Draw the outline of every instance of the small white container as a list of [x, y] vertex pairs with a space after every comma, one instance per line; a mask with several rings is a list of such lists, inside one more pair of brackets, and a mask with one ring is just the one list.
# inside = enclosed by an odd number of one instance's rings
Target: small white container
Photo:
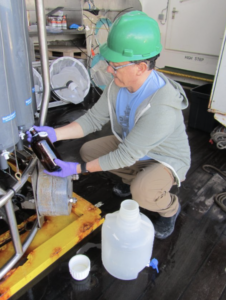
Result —
[[126, 200], [121, 203], [120, 210], [114, 213], [106, 215], [102, 228], [102, 261], [105, 268], [110, 274], [119, 279], [128, 280], [136, 279], [139, 273], [150, 261], [152, 253], [154, 238], [154, 227], [151, 221], [144, 215], [140, 213], [138, 203], [133, 200]]
[[69, 262], [69, 270], [72, 277], [76, 280], [83, 280], [89, 275], [90, 269], [90, 260], [87, 256], [82, 254], [79, 254], [72, 257]]

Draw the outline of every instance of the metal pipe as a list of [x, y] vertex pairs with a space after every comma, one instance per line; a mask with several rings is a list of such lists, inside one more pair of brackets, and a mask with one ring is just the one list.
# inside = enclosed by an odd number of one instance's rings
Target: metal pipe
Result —
[[38, 221], [36, 220], [33, 225], [31, 232], [24, 243], [22, 247], [22, 253], [17, 253], [3, 266], [0, 270], [0, 279], [9, 271], [10, 271], [22, 256], [23, 254], [27, 249], [34, 237], [38, 230]]
[[5, 193], [0, 199], [0, 207], [1, 207], [7, 203], [13, 196], [15, 192], [16, 192], [23, 187], [23, 186], [27, 181], [28, 177], [32, 174], [31, 173], [37, 162], [37, 158], [34, 158], [30, 163], [28, 167], [27, 167], [22, 175], [20, 180], [13, 186], [13, 190], [10, 190]]
[[23, 251], [19, 234], [17, 226], [17, 222], [15, 216], [13, 207], [12, 202], [13, 201], [7, 201], [6, 205], [5, 206], [6, 211], [10, 228], [11, 236], [11, 237], [13, 241], [14, 247], [16, 254], [21, 255], [23, 254]]
[[[15, 250], [15, 254], [0, 270], [0, 279], [9, 271], [10, 271], [22, 256], [29, 246], [38, 230], [38, 218], [34, 223], [31, 231], [24, 243], [22, 245], [20, 238], [18, 230], [15, 216], [11, 199], [14, 195], [14, 193], [21, 189], [27, 181], [37, 163], [37, 158], [33, 158], [26, 169], [24, 171], [20, 180], [14, 185], [13, 189], [7, 191], [0, 199], [0, 207], [5, 206], [10, 227], [11, 235]], [[39, 121], [40, 125], [44, 125], [46, 120], [48, 107], [50, 96], [50, 86], [49, 65], [47, 51], [46, 33], [46, 29], [45, 22], [46, 24], [44, 9], [43, 0], [35, 0], [37, 20], [38, 24], [38, 30], [39, 40], [41, 55], [41, 60], [42, 72], [44, 84], [44, 93], [41, 106], [40, 117]]]
[[30, 233], [26, 240], [23, 244], [22, 246], [23, 248], [23, 252], [25, 252], [35, 236], [39, 228], [38, 224], [38, 220], [36, 218], [36, 221], [34, 223]]
[[29, 165], [25, 170], [20, 180], [14, 185], [13, 190], [10, 190], [0, 198], [0, 207], [4, 205], [6, 210], [8, 220], [10, 228], [11, 236], [13, 243], [15, 251], [14, 255], [0, 270], [0, 279], [9, 271], [10, 271], [23, 255], [34, 238], [39, 228], [38, 225], [38, 218], [34, 223], [30, 233], [22, 245], [21, 242], [17, 226], [17, 224], [12, 203], [11, 200], [15, 192], [21, 189], [28, 179], [37, 163], [37, 158], [33, 158]]
[[43, 83], [44, 93], [41, 105], [41, 108], [39, 120], [39, 125], [42, 126], [44, 125], [46, 120], [48, 107], [50, 96], [50, 78], [49, 71], [48, 52], [46, 34], [46, 19], [44, 7], [43, 0], [35, 0], [36, 12], [37, 21], [38, 27], [38, 33], [40, 50], [41, 58], [41, 63], [42, 71]]
[[9, 271], [11, 270], [18, 261], [21, 258], [22, 254], [15, 254], [0, 270], [0, 279]]

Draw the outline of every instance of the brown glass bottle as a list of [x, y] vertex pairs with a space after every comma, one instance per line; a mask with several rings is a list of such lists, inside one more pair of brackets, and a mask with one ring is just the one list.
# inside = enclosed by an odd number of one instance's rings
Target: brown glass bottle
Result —
[[30, 131], [32, 136], [31, 147], [45, 169], [50, 172], [59, 171], [62, 169], [55, 163], [54, 159], [57, 158], [61, 159], [60, 155], [59, 154], [54, 146], [50, 140], [47, 133], [45, 132], [38, 132], [33, 128], [32, 128], [28, 131]]

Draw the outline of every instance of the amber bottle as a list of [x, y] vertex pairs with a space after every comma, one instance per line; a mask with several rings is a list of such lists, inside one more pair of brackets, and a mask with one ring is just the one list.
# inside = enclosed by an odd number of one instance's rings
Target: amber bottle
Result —
[[47, 133], [45, 132], [37, 132], [33, 127], [28, 131], [30, 131], [32, 136], [31, 147], [45, 169], [50, 172], [59, 171], [62, 169], [55, 163], [54, 159], [57, 158], [61, 159], [61, 158], [56, 149], [50, 140]]

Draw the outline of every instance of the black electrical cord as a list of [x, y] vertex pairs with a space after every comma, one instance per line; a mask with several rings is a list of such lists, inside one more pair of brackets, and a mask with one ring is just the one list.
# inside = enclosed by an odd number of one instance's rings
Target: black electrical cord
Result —
[[[222, 192], [222, 193], [217, 194], [214, 196], [214, 200], [221, 209], [226, 212], [226, 204], [225, 206], [224, 202], [226, 199], [226, 192]], [[225, 179], [226, 179], [226, 171], [222, 171], [219, 169], [211, 165], [203, 165], [202, 167], [204, 171], [208, 172], [206, 173], [214, 174], [209, 170], [212, 169], [214, 170], [218, 173]]]
[[220, 194], [215, 195], [214, 199], [216, 203], [220, 206], [222, 210], [226, 212], [226, 204], [225, 206], [224, 202], [226, 199], [226, 193], [224, 192], [222, 193], [218, 193]]
[[213, 173], [209, 170], [207, 169], [212, 169], [216, 171], [218, 173], [223, 177], [225, 177], [226, 180], [226, 171], [222, 171], [219, 169], [211, 165], [203, 165], [202, 167], [204, 171], [208, 172], [206, 173], [215, 174]]
[[117, 19], [120, 14], [130, 9], [134, 9], [134, 7], [129, 7], [127, 8], [126, 8], [120, 11], [115, 17], [113, 21], [113, 22]]
[[220, 126], [222, 125], [215, 127], [213, 131], [212, 131], [210, 135], [211, 137], [210, 141], [211, 141], [216, 143], [217, 148], [221, 150], [226, 148], [226, 130], [225, 126]]

